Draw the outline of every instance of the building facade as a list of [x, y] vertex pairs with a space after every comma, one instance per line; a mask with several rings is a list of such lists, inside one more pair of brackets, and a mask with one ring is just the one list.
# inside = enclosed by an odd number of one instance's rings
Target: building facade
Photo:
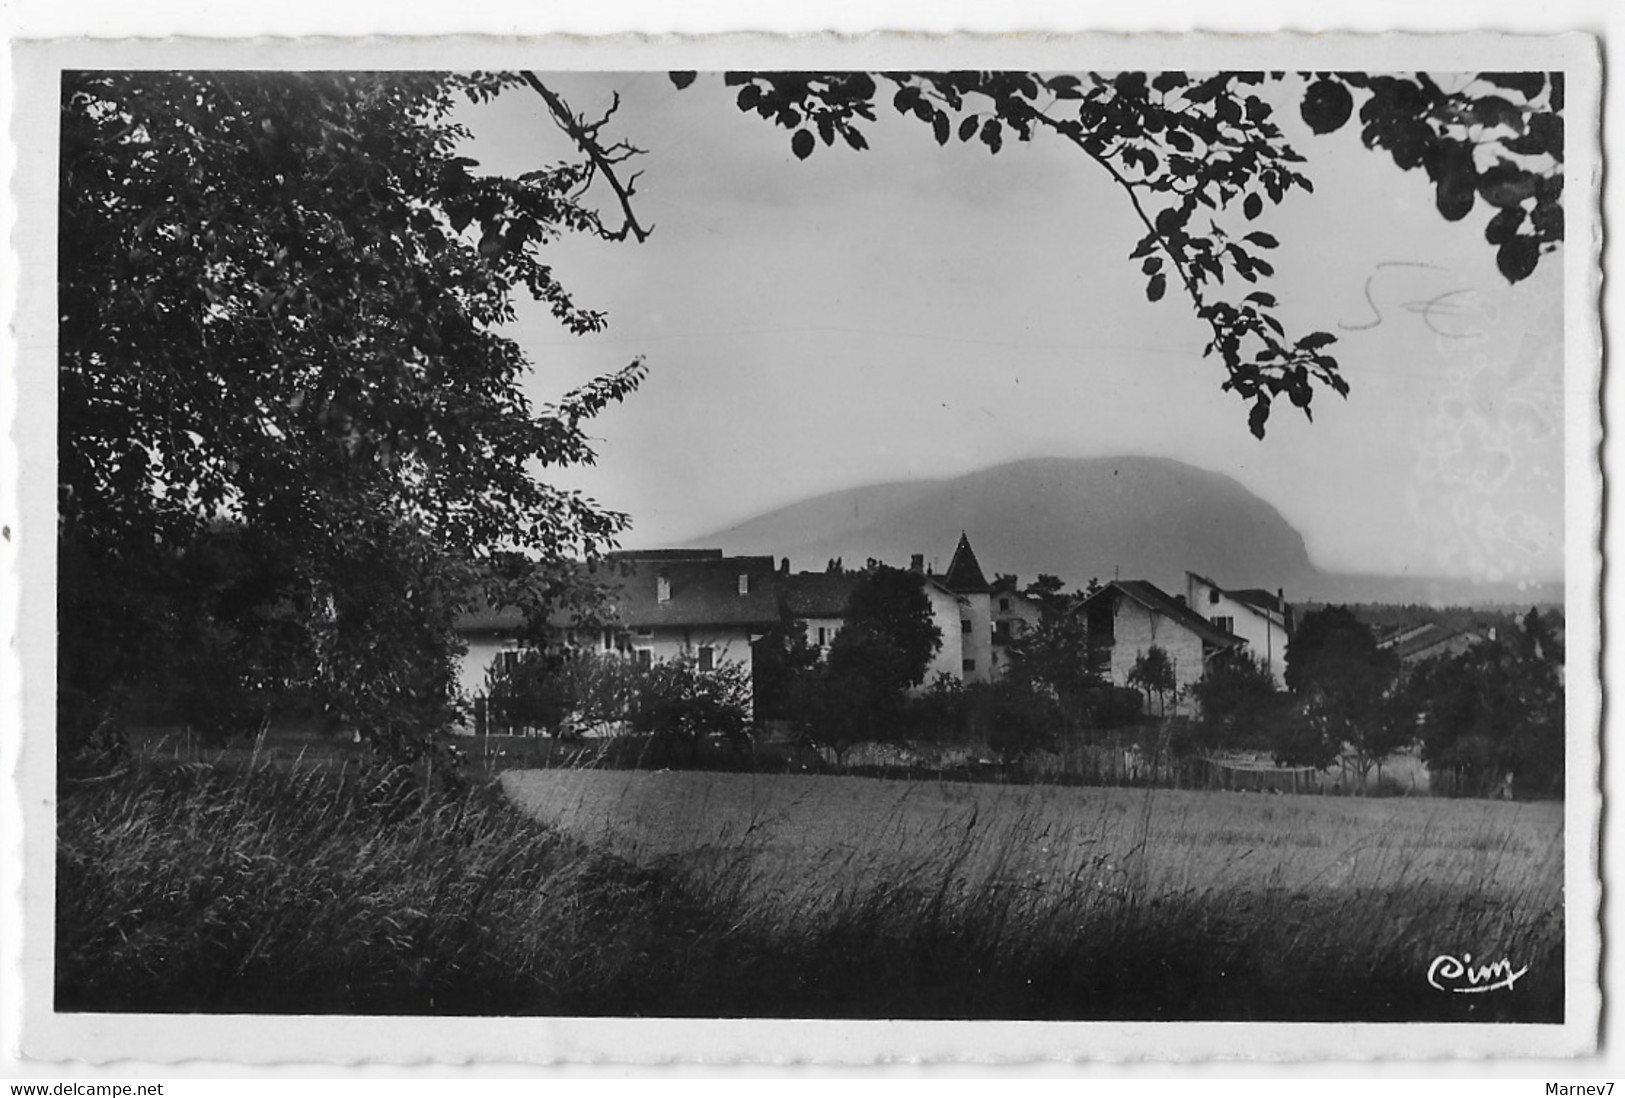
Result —
[[1225, 590], [1211, 580], [1193, 572], [1187, 572], [1187, 606], [1221, 630], [1246, 640], [1249, 652], [1272, 676], [1278, 690], [1285, 690], [1286, 649], [1294, 624], [1291, 608], [1285, 601], [1283, 590], [1272, 593], [1262, 589]]
[[1145, 580], [1114, 580], [1083, 601], [1080, 610], [1085, 616], [1089, 648], [1094, 670], [1117, 686], [1130, 686], [1129, 677], [1139, 659], [1156, 646], [1166, 653], [1173, 669], [1174, 691], [1167, 708], [1168, 714], [1191, 715], [1196, 710], [1189, 688], [1201, 679], [1210, 660], [1220, 652], [1245, 647], [1246, 640], [1219, 628], [1178, 599]]

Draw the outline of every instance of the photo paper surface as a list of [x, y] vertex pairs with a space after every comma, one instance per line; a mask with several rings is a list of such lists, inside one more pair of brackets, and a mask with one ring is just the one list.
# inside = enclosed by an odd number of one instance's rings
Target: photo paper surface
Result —
[[1573, 1055], [1596, 1047], [1599, 1006], [1599, 379], [1596, 44], [1586, 36], [906, 36], [37, 43], [16, 47], [17, 355], [23, 699], [24, 1051], [35, 1059], [350, 1063], [1295, 1060]]

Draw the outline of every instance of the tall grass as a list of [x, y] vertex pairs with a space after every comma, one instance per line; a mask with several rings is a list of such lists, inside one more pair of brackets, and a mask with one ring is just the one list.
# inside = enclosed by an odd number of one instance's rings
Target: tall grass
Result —
[[[868, 829], [867, 841], [823, 851], [824, 865], [773, 862], [774, 827], [754, 820], [700, 857], [675, 853], [641, 864], [580, 843], [517, 812], [493, 786], [427, 798], [374, 772], [135, 765], [63, 788], [59, 813], [57, 1008], [63, 1010], [1111, 1019], [1560, 1020], [1563, 990], [1561, 908], [1548, 879], [1495, 886], [1496, 848], [1480, 851], [1487, 864], [1453, 877], [1422, 869], [1405, 846], [1376, 852], [1394, 863], [1361, 885], [1320, 889], [1260, 879], [1230, 887], [1145, 869], [1150, 803], [1090, 827], [1127, 826], [1139, 834], [1139, 864], [1019, 809], [992, 820], [976, 801], [920, 848], [899, 820]], [[1450, 996], [1426, 986], [1429, 957], [1459, 944], [1511, 954], [1531, 969], [1513, 992]], [[1067, 841], [1083, 851], [1060, 872], [1036, 864], [1040, 844]], [[873, 845], [896, 845], [883, 873], [863, 858]]]

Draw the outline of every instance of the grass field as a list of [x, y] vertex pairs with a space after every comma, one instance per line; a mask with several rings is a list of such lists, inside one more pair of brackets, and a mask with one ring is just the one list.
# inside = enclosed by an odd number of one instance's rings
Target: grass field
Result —
[[[1560, 1021], [1564, 990], [1559, 806], [1428, 800], [1319, 798], [692, 772], [519, 771], [455, 794], [352, 760], [268, 757], [186, 763], [147, 754], [61, 782], [57, 814], [56, 1009], [66, 1011], [490, 1014], [865, 1018]], [[1424, 982], [1431, 957], [1466, 951], [1529, 966], [1514, 990], [1453, 996]]]
[[[1337, 986], [1343, 979], [1364, 985], [1370, 1017], [1472, 1017], [1478, 1011], [1546, 1018], [1561, 1012], [1562, 806], [1466, 800], [1281, 796], [1161, 790], [898, 782], [823, 776], [556, 771], [508, 772], [503, 788], [526, 812], [594, 846], [639, 864], [684, 873], [703, 893], [727, 894], [758, 923], [790, 936], [820, 925], [869, 919], [888, 906], [980, 926], [1091, 967], [1103, 957], [1078, 958], [1074, 939], [1081, 934], [1116, 943], [1127, 966], [1112, 979], [1132, 980], [1136, 957], [1149, 984], [1168, 974], [1185, 987], [1162, 1001], [1136, 998], [1132, 1010], [1181, 1016], [1319, 1017], [1339, 1015]], [[1425, 984], [1432, 958], [1465, 952], [1546, 967], [1542, 991], [1520, 985], [1505, 1001], [1467, 1005]], [[1229, 990], [1233, 1011], [1183, 1013], [1195, 1002], [1223, 1003]]]
[[541, 770], [508, 772], [501, 780], [510, 798], [535, 817], [638, 863], [748, 859], [761, 898], [793, 891], [809, 899], [953, 857], [960, 875], [975, 885], [993, 877], [1029, 888], [1122, 889], [1132, 875], [1149, 895], [1230, 889], [1331, 892], [1400, 886], [1413, 879], [1447, 887], [1482, 887], [1530, 895], [1562, 888], [1562, 805], [1469, 800], [1287, 796], [1101, 787], [904, 782], [848, 777], [713, 773]]

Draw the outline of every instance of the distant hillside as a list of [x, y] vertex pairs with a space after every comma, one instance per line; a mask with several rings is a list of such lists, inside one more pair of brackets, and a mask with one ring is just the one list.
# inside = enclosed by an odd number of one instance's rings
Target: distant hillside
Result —
[[1075, 587], [1096, 578], [1146, 578], [1175, 594], [1183, 590], [1186, 569], [1202, 573], [1228, 587], [1286, 587], [1288, 598], [1388, 602], [1525, 602], [1561, 599], [1561, 583], [1523, 592], [1510, 585], [1476, 585], [1460, 580], [1327, 574], [1314, 567], [1300, 534], [1273, 507], [1230, 478], [1162, 457], [1023, 460], [951, 478], [871, 485], [821, 495], [696, 538], [692, 543], [721, 547], [730, 553], [788, 555], [795, 570], [821, 570], [830, 558], [840, 557], [851, 568], [871, 557], [902, 566], [917, 552], [944, 571], [961, 530], [967, 531], [985, 570], [1031, 578], [1041, 572], [1056, 574]]

